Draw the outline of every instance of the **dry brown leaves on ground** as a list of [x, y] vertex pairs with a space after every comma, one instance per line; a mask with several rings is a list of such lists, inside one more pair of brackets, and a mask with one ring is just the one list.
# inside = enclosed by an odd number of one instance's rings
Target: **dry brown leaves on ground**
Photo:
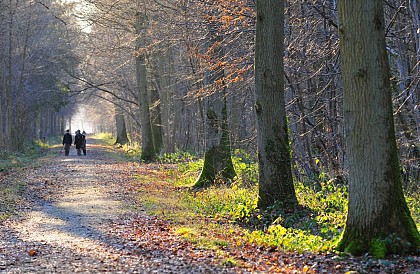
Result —
[[[130, 163], [112, 160], [109, 156], [108, 148], [91, 144], [87, 156], [76, 156], [74, 152], [68, 157], [58, 154], [42, 161], [42, 165], [20, 170], [1, 177], [1, 183], [24, 182], [27, 186], [25, 198], [19, 205], [18, 215], [2, 223], [0, 230], [0, 273], [7, 273], [261, 273], [344, 273], [351, 271], [350, 273], [420, 273], [420, 257], [392, 257], [385, 260], [375, 260], [369, 257], [357, 258], [350, 257], [342, 258], [334, 254], [302, 254], [281, 252], [277, 250], [244, 244], [238, 245], [228, 239], [222, 238], [229, 243], [217, 250], [203, 248], [175, 233], [174, 223], [165, 219], [164, 215], [154, 216], [148, 215], [142, 208], [141, 199], [137, 199], [145, 188], [141, 188], [138, 182], [152, 173], [159, 177], [159, 184], [150, 181], [142, 183], [156, 187], [163, 200], [167, 191], [175, 191], [174, 187], [165, 182], [166, 178], [161, 166]], [[225, 237], [216, 233], [212, 237]]]

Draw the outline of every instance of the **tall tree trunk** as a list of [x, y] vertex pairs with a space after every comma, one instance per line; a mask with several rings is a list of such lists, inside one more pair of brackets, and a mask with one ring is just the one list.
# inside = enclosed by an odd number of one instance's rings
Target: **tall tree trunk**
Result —
[[174, 131], [175, 126], [175, 122], [174, 115], [175, 117], [174, 104], [174, 86], [175, 84], [173, 78], [175, 73], [173, 56], [174, 52], [171, 47], [159, 60], [159, 70], [163, 76], [162, 79], [162, 95], [161, 93], [162, 107], [161, 109], [162, 113], [162, 121], [164, 141], [163, 143], [164, 147], [164, 151], [171, 153], [175, 152]]
[[361, 0], [341, 0], [339, 4], [341, 61], [342, 65], [344, 90], [344, 111], [349, 170], [349, 191], [348, 214], [345, 230], [337, 249], [356, 255], [371, 251], [375, 256], [382, 257], [388, 253], [416, 252], [420, 245], [420, 236], [411, 216], [403, 194], [395, 134], [391, 95], [389, 65], [386, 49], [384, 27], [383, 5], [382, 0], [365, 1]]
[[60, 117], [60, 127], [58, 135], [60, 136], [60, 135], [64, 134], [64, 133], [66, 129], [66, 122], [65, 118], [63, 114], [61, 114]]
[[12, 133], [13, 117], [13, 113], [12, 86], [13, 88], [12, 81], [12, 66], [13, 44], [13, 35], [14, 17], [14, 13], [12, 7], [12, 1], [10, 0], [9, 3], [9, 12], [8, 37], [7, 64], [6, 69], [7, 73], [6, 80], [6, 87], [4, 95], [5, 97], [4, 101], [5, 103], [5, 119], [4, 117], [5, 125], [4, 131], [5, 137], [6, 149], [12, 149]]
[[[5, 52], [6, 44], [5, 45], [6, 39], [1, 39], [0, 44], [0, 148], [3, 152], [6, 148], [5, 135], [4, 114], [7, 108], [5, 102], [6, 80], [6, 71], [5, 66], [6, 56]], [[2, 27], [5, 23], [6, 19], [5, 9], [6, 11], [6, 4], [2, 0], [0, 3], [0, 24]], [[1, 27], [0, 32], [0, 37], [6, 37], [7, 33], [5, 29]]]
[[[4, 66], [5, 62], [4, 49], [3, 41], [0, 41], [0, 149], [4, 151], [6, 147], [5, 144], [5, 136], [4, 131], [5, 133], [4, 120], [4, 113], [6, 108], [5, 99], [5, 93], [6, 89], [5, 80], [5, 71], [6, 71]], [[4, 14], [0, 13], [0, 24], [3, 25], [3, 15]], [[5, 34], [3, 30], [0, 30], [0, 37], [4, 37]], [[0, 10], [3, 9], [3, 5], [0, 4]]]
[[25, 32], [25, 36], [23, 42], [23, 47], [22, 52], [20, 57], [21, 61], [19, 75], [17, 81], [16, 97], [14, 119], [14, 124], [12, 134], [12, 146], [19, 151], [23, 151], [24, 147], [24, 142], [29, 132], [29, 128], [27, 116], [28, 114], [26, 109], [25, 111], [25, 102], [26, 98], [23, 90], [23, 86], [26, 75], [27, 57], [28, 48], [29, 46], [30, 30], [32, 23], [32, 9], [33, 5], [31, 4], [29, 8], [28, 14], [26, 19], [27, 23], [26, 27], [23, 31]]
[[213, 184], [222, 183], [230, 183], [236, 175], [231, 158], [231, 149], [228, 122], [226, 98], [215, 98], [214, 96], [210, 96], [206, 112], [206, 149], [203, 167], [201, 172], [195, 184], [195, 187], [206, 187]]
[[69, 114], [67, 118], [68, 119], [67, 124], [68, 122], [68, 128], [71, 134], [72, 130], [72, 123], [71, 125], [72, 118], [72, 114]]
[[[224, 69], [223, 65], [208, 70], [206, 78], [207, 86], [212, 94], [206, 98], [205, 118], [206, 124], [206, 150], [204, 160], [204, 164], [201, 172], [195, 183], [195, 187], [205, 187], [214, 184], [223, 182], [230, 183], [236, 175], [231, 158], [230, 136], [229, 132], [227, 110], [227, 104], [225, 96], [225, 89], [223, 81], [224, 75]], [[221, 45], [222, 37], [217, 33], [217, 29], [214, 23], [210, 23], [209, 39], [211, 42], [209, 54], [214, 64], [222, 63], [224, 58], [224, 51]], [[222, 82], [221, 85], [216, 82]]]
[[257, 115], [257, 135], [259, 167], [259, 194], [258, 207], [264, 209], [273, 205], [277, 202], [281, 203], [284, 208], [293, 209], [297, 203], [292, 177], [290, 152], [284, 94], [283, 56], [284, 46], [284, 0], [268, 0], [266, 1], [257, 1], [256, 49], [255, 58], [255, 88], [256, 101], [255, 108]]
[[146, 34], [147, 15], [139, 11], [136, 15], [137, 16], [135, 25], [137, 38], [136, 45], [136, 77], [138, 89], [138, 94], [140, 110], [141, 135], [142, 137], [141, 144], [142, 142], [142, 152], [141, 156], [142, 160], [147, 161], [153, 161], [156, 155], [153, 143], [153, 139], [150, 116], [149, 101], [147, 90], [146, 50], [144, 47], [144, 41]]
[[161, 78], [158, 69], [157, 61], [157, 57], [153, 55], [149, 55], [148, 62], [150, 69], [151, 73], [150, 90], [149, 89], [150, 95], [150, 110], [151, 122], [153, 141], [154, 147], [156, 154], [160, 153], [163, 147], [163, 138], [162, 119], [161, 100], [160, 96], [161, 88]]
[[129, 142], [127, 134], [125, 119], [124, 115], [122, 111], [119, 107], [115, 107], [115, 111], [116, 131], [117, 134], [116, 139], [116, 144], [124, 145], [128, 143]]

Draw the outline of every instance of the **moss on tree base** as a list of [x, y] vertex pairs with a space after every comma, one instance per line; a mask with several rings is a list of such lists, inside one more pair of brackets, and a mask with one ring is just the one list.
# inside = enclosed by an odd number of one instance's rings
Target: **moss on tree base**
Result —
[[420, 238], [419, 234], [416, 229], [411, 236], [404, 239], [394, 234], [389, 235], [385, 237], [381, 236], [372, 237], [371, 239], [365, 238], [361, 239], [343, 235], [336, 247], [337, 250], [346, 253], [356, 256], [360, 256], [366, 253], [368, 253], [378, 259], [384, 258], [390, 254], [419, 254], [420, 250]]
[[337, 246], [337, 250], [357, 256], [369, 253], [378, 258], [383, 258], [387, 255], [392, 254], [420, 254], [420, 234], [407, 206], [401, 188], [400, 192], [395, 203], [390, 203], [385, 206], [383, 210], [384, 213], [379, 216], [375, 222], [369, 225], [359, 226], [354, 223], [350, 226], [348, 223]]
[[204, 161], [204, 165], [202, 171], [200, 175], [197, 179], [194, 188], [203, 188], [212, 185], [216, 184], [218, 181], [223, 182], [231, 182], [236, 175], [231, 158], [230, 153], [226, 153], [222, 147], [215, 146], [206, 152]]

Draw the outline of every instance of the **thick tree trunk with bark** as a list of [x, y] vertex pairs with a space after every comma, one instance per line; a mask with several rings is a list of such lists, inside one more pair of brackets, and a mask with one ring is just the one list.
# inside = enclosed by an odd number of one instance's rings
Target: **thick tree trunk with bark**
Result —
[[255, 68], [256, 101], [255, 108], [257, 115], [257, 133], [259, 172], [259, 194], [258, 207], [264, 209], [278, 202], [285, 208], [293, 209], [297, 203], [291, 172], [291, 162], [285, 104], [284, 93], [283, 57], [284, 45], [283, 39], [284, 35], [284, 1], [276, 0], [268, 0], [266, 1], [257, 1], [257, 18], [256, 41]]
[[116, 144], [124, 145], [128, 143], [129, 141], [127, 134], [126, 124], [125, 121], [125, 117], [122, 111], [117, 107], [115, 107], [115, 111], [116, 131], [117, 134], [116, 139]]
[[[227, 104], [225, 96], [225, 87], [215, 83], [224, 79], [224, 66], [215, 66], [216, 68], [208, 71], [206, 76], [207, 86], [213, 87], [217, 90], [213, 92], [211, 87], [210, 89], [213, 93], [206, 98], [205, 119], [206, 149], [203, 168], [195, 184], [195, 187], [205, 187], [213, 184], [222, 183], [230, 183], [236, 175], [231, 158], [230, 136], [229, 132], [227, 110]], [[212, 41], [210, 47], [214, 47], [211, 54], [214, 63], [223, 62], [224, 54], [224, 50], [220, 44], [222, 39], [217, 33], [215, 23], [210, 23], [210, 41]]]
[[231, 151], [229, 131], [228, 125], [227, 108], [226, 100], [223, 98], [215, 98], [214, 96], [210, 96], [210, 106], [207, 106], [206, 113], [206, 124], [207, 128], [206, 133], [207, 147], [205, 155], [203, 168], [196, 182], [195, 187], [206, 187], [213, 184], [222, 183], [230, 183], [236, 175], [231, 158]]
[[349, 199], [347, 224], [337, 249], [357, 255], [370, 252], [379, 257], [389, 253], [400, 253], [416, 251], [420, 246], [420, 237], [409, 211], [403, 193], [394, 127], [390, 82], [389, 65], [385, 42], [383, 5], [381, 0], [364, 1], [360, 0], [341, 0], [339, 7], [341, 60], [342, 64], [344, 88], [344, 110], [349, 169]]

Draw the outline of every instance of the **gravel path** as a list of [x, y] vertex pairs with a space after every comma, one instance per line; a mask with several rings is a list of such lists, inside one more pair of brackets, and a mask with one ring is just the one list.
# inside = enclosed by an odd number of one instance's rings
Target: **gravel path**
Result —
[[29, 168], [13, 180], [25, 180], [28, 187], [24, 202], [20, 206], [18, 216], [4, 222], [0, 230], [0, 273], [214, 273], [229, 272], [229, 270], [218, 267], [209, 256], [196, 256], [192, 258], [189, 254], [200, 254], [201, 251], [186, 246], [182, 240], [165, 228], [165, 224], [153, 217], [147, 216], [142, 210], [130, 211], [131, 203], [129, 198], [132, 193], [119, 186], [122, 180], [129, 180], [136, 171], [136, 163], [121, 163], [109, 159], [109, 153], [105, 153], [106, 148], [99, 145], [90, 145], [87, 156], [76, 156], [74, 149], [68, 157], [60, 153], [37, 168]]
[[245, 248], [232, 246], [222, 251], [243, 264], [222, 266], [224, 258], [218, 251], [197, 248], [192, 242], [187, 242], [173, 232], [173, 225], [167, 221], [146, 214], [133, 196], [140, 194], [133, 189], [134, 181], [138, 182], [136, 175], [156, 171], [157, 167], [115, 160], [116, 152], [98, 144], [90, 144], [87, 156], [76, 156], [74, 151], [67, 157], [62, 154], [42, 158], [35, 165], [1, 177], [0, 183], [24, 182], [27, 187], [25, 195], [17, 211], [17, 215], [0, 224], [0, 273], [360, 273], [401, 273], [420, 274], [420, 258], [416, 256], [407, 257], [395, 256], [382, 261], [367, 257], [341, 259], [333, 253], [329, 254], [312, 254], [284, 253], [252, 245]]

